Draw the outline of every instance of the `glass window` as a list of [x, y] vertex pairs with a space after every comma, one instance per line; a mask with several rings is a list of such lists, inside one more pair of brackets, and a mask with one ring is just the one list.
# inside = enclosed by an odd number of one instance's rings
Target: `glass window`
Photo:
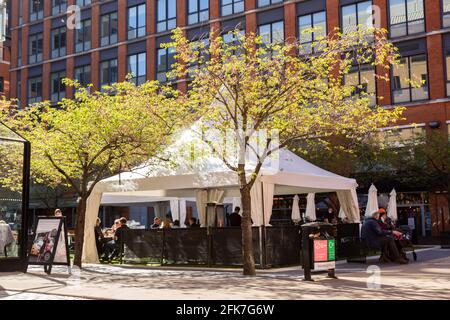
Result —
[[101, 46], [105, 46], [117, 43], [118, 27], [118, 19], [117, 12], [106, 14], [102, 16], [101, 17], [100, 40], [100, 42]]
[[450, 47], [448, 48], [446, 48], [445, 50], [446, 58], [445, 56], [446, 66], [446, 88], [447, 96], [450, 96]]
[[63, 71], [61, 72], [56, 72], [51, 74], [51, 101], [55, 103], [59, 101], [65, 97], [66, 95], [65, 86], [62, 82], [62, 81], [65, 77], [65, 72]]
[[245, 35], [245, 34], [244, 30], [239, 30], [237, 35], [236, 35], [233, 33], [226, 33], [222, 35], [224, 43], [232, 45], [236, 47], [236, 49], [233, 49], [232, 54], [237, 55], [238, 55], [243, 51], [242, 46], [239, 45], [239, 38]]
[[29, 3], [29, 20], [32, 21], [43, 19], [44, 13], [44, 1], [40, 0], [30, 0]]
[[171, 47], [173, 48], [159, 48], [157, 51], [157, 80], [162, 83], [172, 80], [174, 79], [172, 78], [168, 78], [166, 74], [172, 70], [172, 66], [175, 62], [175, 48]]
[[387, 128], [381, 129], [380, 133], [385, 143], [393, 147], [399, 147], [403, 146], [407, 142], [413, 140], [418, 139], [422, 137], [426, 134], [424, 126], [417, 127], [397, 128]]
[[146, 54], [145, 52], [137, 54], [128, 56], [127, 59], [127, 73], [131, 73], [133, 77], [129, 80], [133, 82], [137, 85], [142, 85], [146, 80]]
[[18, 32], [17, 50], [17, 65], [18, 67], [22, 66], [22, 29], [19, 29]]
[[[275, 22], [258, 26], [258, 33], [261, 37], [262, 39], [263, 45], [267, 45], [271, 44], [282, 43], [284, 42], [284, 25], [283, 21], [277, 21], [279, 22]], [[270, 54], [274, 54], [274, 52], [270, 52]]]
[[157, 0], [157, 32], [167, 31], [176, 28], [176, 0]]
[[132, 39], [140, 37], [145, 36], [146, 32], [146, 4], [140, 5], [128, 8], [128, 39]]
[[52, 13], [53, 15], [63, 13], [65, 13], [67, 8], [67, 0], [52, 0]]
[[225, 16], [242, 12], [244, 11], [244, 0], [221, 0], [221, 16]]
[[428, 99], [427, 62], [426, 55], [416, 55], [414, 56], [404, 57], [400, 59], [400, 63], [393, 68], [392, 84], [393, 102], [398, 103], [417, 101]]
[[66, 55], [66, 28], [64, 27], [60, 27], [62, 28], [53, 29], [51, 33], [52, 44], [51, 47], [51, 57], [54, 58]]
[[443, 19], [442, 17], [443, 23], [443, 27], [450, 27], [450, 0], [442, 0], [442, 5], [443, 5], [442, 9]]
[[22, 25], [23, 21], [23, 7], [22, 9], [23, 4], [23, 0], [18, 0], [18, 25]]
[[285, 0], [258, 0], [257, 5], [259, 6], [257, 7], [262, 7], [271, 5], [283, 2]]
[[209, 19], [209, 0], [189, 0], [188, 3], [188, 24], [195, 24], [201, 22], [208, 21]]
[[43, 37], [42, 33], [38, 34], [37, 34], [29, 36], [29, 51], [28, 62], [31, 64], [42, 61], [43, 55]]
[[91, 69], [90, 65], [86, 65], [84, 66], [78, 67], [74, 69], [74, 77], [82, 86], [86, 86], [90, 84], [91, 82]]
[[365, 1], [350, 5], [343, 6], [341, 10], [341, 14], [342, 32], [347, 33], [355, 32], [358, 26], [368, 28], [373, 27], [372, 6], [372, 1]]
[[91, 4], [91, 0], [76, 0], [76, 5], [80, 6], [84, 6], [89, 5]]
[[80, 22], [80, 28], [75, 30], [75, 50], [77, 53], [80, 52], [87, 51], [91, 49], [91, 21], [89, 18], [88, 20], [84, 20]]
[[28, 104], [31, 104], [42, 101], [42, 77], [37, 77], [33, 78], [28, 79], [28, 94], [27, 96], [28, 100]]
[[[299, 31], [298, 29], [299, 37], [299, 41], [302, 46], [302, 53], [312, 53], [320, 51], [320, 48], [317, 47], [313, 47], [313, 43], [318, 40], [322, 38], [326, 35], [326, 14], [325, 10], [320, 12], [314, 13], [298, 17], [298, 23]], [[310, 32], [312, 28], [314, 31]], [[309, 32], [306, 30], [310, 30]]]
[[345, 75], [344, 80], [345, 84], [349, 85], [354, 87], [353, 96], [360, 96], [361, 93], [366, 93], [365, 97], [369, 98], [370, 101], [369, 106], [375, 106], [376, 102], [376, 90], [375, 71], [375, 67], [370, 64], [364, 64], [360, 65], [352, 66], [349, 72]]
[[100, 86], [103, 91], [103, 86], [108, 85], [108, 86], [112, 84], [117, 82], [117, 59], [112, 59], [110, 60], [104, 61], [100, 63]]
[[425, 31], [424, 9], [423, 0], [390, 0], [389, 12], [390, 16], [390, 34], [391, 38], [405, 36], [412, 34], [420, 33]]

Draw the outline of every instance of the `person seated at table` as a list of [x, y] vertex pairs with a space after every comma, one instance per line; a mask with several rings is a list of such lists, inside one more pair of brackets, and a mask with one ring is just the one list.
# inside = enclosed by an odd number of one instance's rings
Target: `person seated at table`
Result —
[[116, 219], [114, 222], [114, 223], [111, 227], [111, 228], [113, 232], [114, 233], [119, 226], [120, 228], [120, 219]]
[[161, 219], [159, 217], [155, 217], [154, 219], [154, 223], [151, 225], [151, 229], [156, 229], [160, 228], [161, 224]]
[[173, 223], [172, 229], [173, 228], [180, 228], [180, 221], [179, 220], [175, 220]]
[[371, 217], [366, 218], [362, 226], [361, 233], [361, 237], [366, 244], [369, 249], [376, 250], [381, 250], [380, 262], [396, 262], [402, 264], [408, 263], [408, 260], [404, 259], [398, 249], [395, 243], [394, 237], [398, 237], [402, 235], [402, 233], [395, 230], [383, 230], [378, 222], [380, 215], [379, 209], [372, 213]]
[[127, 223], [127, 219], [123, 217], [119, 219], [119, 225], [114, 233], [113, 241], [109, 241], [105, 246], [105, 252], [102, 260], [106, 260], [110, 262], [113, 259], [121, 253], [122, 253], [123, 249], [122, 247], [124, 242], [125, 232], [130, 229], [129, 228], [126, 224]]
[[192, 218], [194, 217], [189, 217], [188, 222], [188, 223], [187, 227], [192, 228], [199, 227], [200, 225], [196, 223], [196, 219]]
[[[384, 208], [380, 208], [379, 210], [380, 214], [379, 220], [378, 221], [380, 225], [380, 227], [384, 230], [395, 230], [395, 224], [392, 220], [392, 219], [388, 217], [386, 210]], [[403, 234], [399, 235], [401, 236], [396, 236], [394, 237], [395, 243], [400, 254], [404, 259], [409, 260], [407, 257], [406, 253], [404, 252], [404, 248], [401, 241]]]
[[160, 227], [162, 229], [171, 229], [173, 225], [169, 214], [167, 214], [165, 218], [161, 224]]

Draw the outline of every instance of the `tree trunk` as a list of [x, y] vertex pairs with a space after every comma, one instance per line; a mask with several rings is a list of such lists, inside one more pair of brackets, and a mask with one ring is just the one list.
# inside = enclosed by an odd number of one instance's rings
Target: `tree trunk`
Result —
[[76, 233], [75, 244], [75, 252], [74, 265], [82, 268], [82, 258], [84, 238], [85, 220], [86, 209], [87, 201], [87, 194], [80, 197], [79, 202], [77, 206], [77, 210], [76, 215], [77, 215], [76, 226], [75, 235]]
[[242, 234], [243, 256], [243, 275], [256, 275], [255, 266], [254, 256], [253, 251], [252, 226], [251, 217], [251, 201], [250, 190], [247, 186], [240, 189], [243, 211], [241, 225]]

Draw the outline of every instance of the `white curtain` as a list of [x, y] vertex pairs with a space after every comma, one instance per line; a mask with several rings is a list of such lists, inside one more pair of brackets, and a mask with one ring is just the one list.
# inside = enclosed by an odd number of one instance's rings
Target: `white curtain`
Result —
[[262, 217], [263, 207], [262, 192], [261, 183], [259, 179], [257, 179], [252, 187], [251, 192], [251, 216], [253, 223], [254, 226], [258, 226], [263, 225], [263, 221]]
[[307, 200], [306, 213], [306, 217], [309, 218], [310, 221], [314, 221], [317, 219], [316, 216], [315, 197], [315, 193], [309, 193], [307, 196]]
[[180, 221], [179, 206], [179, 200], [177, 199], [173, 199], [175, 200], [170, 200], [170, 208], [172, 216], [172, 219], [173, 221], [178, 220]]
[[273, 205], [273, 201], [275, 185], [274, 184], [266, 183], [264, 182], [262, 185], [263, 189], [264, 207], [264, 222], [266, 226], [271, 226], [270, 221], [272, 213]]
[[224, 190], [215, 189], [211, 189], [209, 190], [208, 191], [208, 203], [218, 203], [222, 204], [223, 203], [224, 195]]
[[186, 214], [186, 199], [180, 199], [179, 202], [179, 215], [180, 227], [183, 228], [187, 226], [185, 226]]
[[360, 222], [360, 218], [359, 209], [356, 191], [356, 187], [355, 189], [343, 191], [336, 191], [341, 208], [339, 214], [342, 219], [341, 214], [341, 210], [349, 220], [350, 222], [355, 223]]
[[343, 209], [343, 208], [342, 204], [339, 211], [339, 213], [338, 217], [343, 220], [345, 217], [346, 219], [346, 215]]
[[292, 211], [291, 216], [292, 221], [300, 221], [301, 219], [299, 205], [299, 196], [297, 195], [295, 195], [293, 199]]
[[395, 189], [393, 189], [390, 194], [387, 210], [388, 217], [392, 219], [393, 221], [397, 221], [398, 219], [397, 212], [397, 208], [396, 193]]
[[200, 222], [202, 227], [205, 227], [206, 213], [206, 206], [208, 199], [208, 194], [207, 190], [198, 190], [196, 194], [196, 201], [197, 211], [199, 216]]
[[371, 186], [369, 189], [368, 196], [368, 200], [365, 213], [365, 217], [371, 217], [373, 212], [379, 209], [378, 203], [377, 190], [376, 188], [372, 183]]
[[82, 261], [86, 263], [99, 263], [99, 259], [97, 249], [96, 247], [95, 234], [94, 230], [100, 207], [101, 200], [102, 196], [102, 192], [95, 192], [95, 188], [87, 200], [87, 203], [85, 221], [84, 239], [83, 248]]

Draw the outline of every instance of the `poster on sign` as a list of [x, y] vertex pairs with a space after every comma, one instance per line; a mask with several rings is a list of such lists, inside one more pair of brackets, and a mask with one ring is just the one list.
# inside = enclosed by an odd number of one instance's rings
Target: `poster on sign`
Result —
[[335, 239], [316, 239], [313, 243], [313, 258], [314, 264], [313, 269], [317, 271], [328, 270], [335, 268]]
[[52, 265], [65, 265], [70, 266], [70, 260], [67, 242], [67, 231], [64, 217], [37, 217], [37, 221], [34, 228], [33, 235], [33, 240], [28, 253], [27, 269], [29, 265], [44, 265], [44, 271], [49, 274], [51, 273]]

